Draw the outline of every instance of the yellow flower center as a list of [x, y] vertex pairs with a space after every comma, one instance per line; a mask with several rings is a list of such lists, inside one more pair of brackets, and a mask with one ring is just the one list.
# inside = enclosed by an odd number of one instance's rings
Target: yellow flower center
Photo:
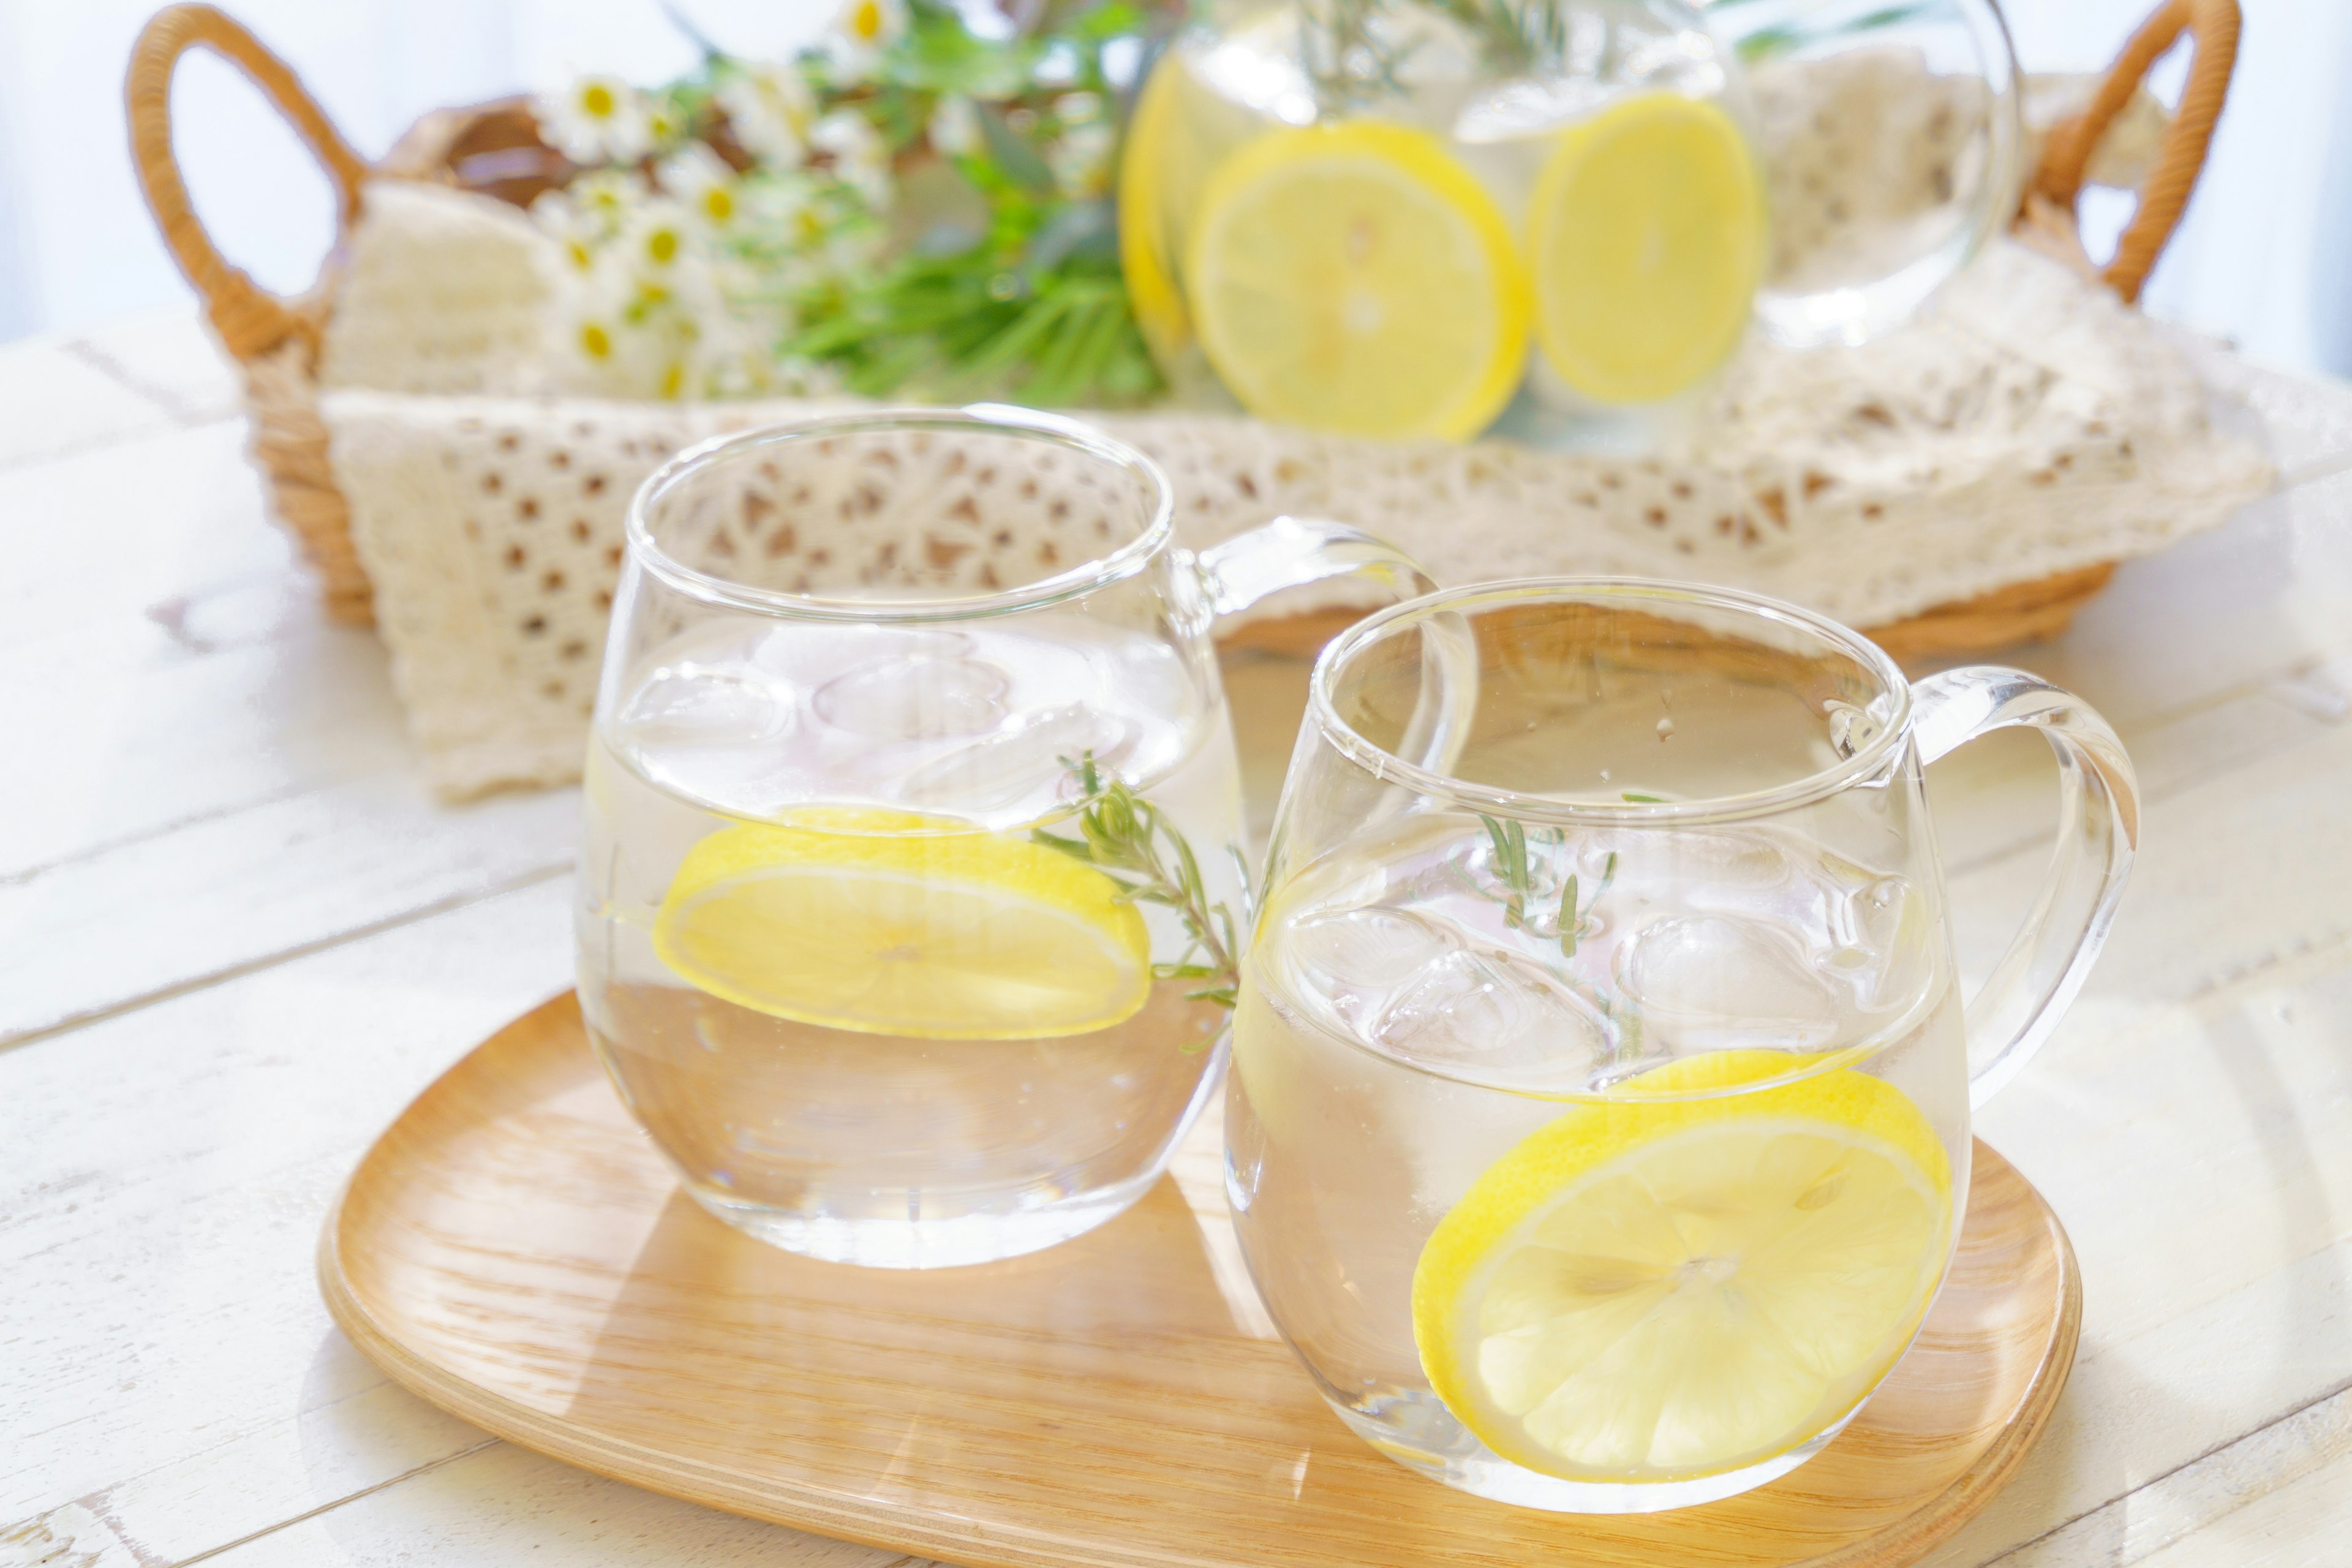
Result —
[[580, 107], [584, 113], [593, 118], [602, 119], [612, 117], [617, 108], [617, 100], [612, 90], [603, 83], [590, 83], [583, 88], [580, 100]]
[[668, 229], [656, 229], [649, 236], [646, 246], [647, 254], [657, 264], [667, 265], [674, 259], [678, 250], [679, 241], [676, 232]]
[[722, 224], [732, 218], [735, 205], [731, 194], [723, 187], [713, 185], [706, 189], [703, 199], [707, 215], [714, 222]]
[[879, 37], [883, 30], [884, 16], [879, 0], [860, 0], [851, 14], [852, 31], [860, 41], [870, 44]]
[[582, 349], [591, 358], [600, 360], [608, 359], [613, 349], [610, 336], [600, 324], [591, 321], [583, 324], [580, 336]]

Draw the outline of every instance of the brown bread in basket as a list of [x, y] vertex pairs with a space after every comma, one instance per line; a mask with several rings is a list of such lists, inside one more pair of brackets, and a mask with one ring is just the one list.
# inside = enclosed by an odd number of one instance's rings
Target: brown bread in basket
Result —
[[[335, 303], [331, 261], [312, 289], [292, 299], [269, 294], [222, 257], [194, 214], [173, 150], [169, 87], [178, 60], [189, 48], [206, 47], [237, 66], [284, 115], [321, 162], [339, 192], [339, 232], [347, 233], [361, 213], [363, 183], [373, 176], [436, 181], [522, 205], [570, 176], [572, 165], [542, 142], [527, 104], [519, 99], [434, 112], [419, 121], [381, 163], [371, 167], [351, 149], [289, 69], [234, 19], [209, 5], [177, 5], [158, 13], [141, 34], [127, 74], [126, 97], [136, 169], [169, 248], [204, 300], [215, 332], [245, 374], [253, 458], [268, 478], [278, 511], [320, 574], [328, 610], [335, 618], [363, 625], [372, 620], [372, 589], [352, 543], [347, 506], [328, 458], [328, 433], [318, 408], [317, 361], [323, 327]], [[2240, 22], [2237, 0], [2166, 0], [2131, 38], [2084, 110], [2050, 133], [2017, 221], [2025, 237], [2080, 258], [2074, 213], [2093, 149], [2155, 62], [2187, 32], [2194, 37], [2195, 58], [2178, 109], [2140, 190], [2137, 210], [2100, 278], [2127, 302], [2133, 302], [2179, 220], [2203, 164], [2233, 68]], [[2113, 575], [2112, 563], [2018, 584], [1869, 629], [1874, 638], [1906, 661], [1968, 654], [2058, 634]], [[1318, 644], [1336, 625], [1327, 615], [1257, 631], [1255, 640], [1298, 647]]]

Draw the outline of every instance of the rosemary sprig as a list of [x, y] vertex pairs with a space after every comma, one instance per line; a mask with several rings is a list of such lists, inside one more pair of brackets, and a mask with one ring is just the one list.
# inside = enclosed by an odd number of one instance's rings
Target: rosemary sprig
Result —
[[1535, 894], [1524, 826], [1515, 819], [1499, 820], [1481, 814], [1480, 818], [1490, 838], [1494, 873], [1505, 889], [1505, 920], [1507, 927], [1526, 930], [1526, 903]]
[[1236, 924], [1228, 904], [1210, 900], [1195, 854], [1182, 834], [1170, 824], [1159, 808], [1103, 771], [1089, 751], [1076, 759], [1061, 758], [1079, 788], [1078, 838], [1033, 828], [1033, 839], [1106, 873], [1119, 886], [1122, 902], [1155, 904], [1173, 910], [1189, 941], [1186, 950], [1176, 961], [1152, 963], [1154, 979], [1204, 982], [1185, 994], [1188, 1000], [1211, 1002], [1230, 1010], [1234, 1005], [1238, 981]]
[[[1490, 843], [1492, 869], [1500, 885], [1506, 927], [1543, 934], [1529, 920], [1527, 905], [1539, 891], [1525, 828], [1520, 822], [1479, 815]], [[1617, 853], [1611, 850], [1590, 901], [1580, 901], [1579, 877], [1571, 870], [1562, 878], [1560, 893], [1551, 923], [1563, 957], [1572, 959], [1595, 910], [1612, 884], [1618, 867]], [[1565, 842], [1556, 832], [1549, 841], [1554, 847]]]

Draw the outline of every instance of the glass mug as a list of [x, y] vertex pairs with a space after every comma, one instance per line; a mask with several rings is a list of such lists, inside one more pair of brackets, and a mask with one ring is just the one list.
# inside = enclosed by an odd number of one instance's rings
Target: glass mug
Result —
[[1429, 584], [1412, 562], [1355, 530], [1284, 519], [1198, 554], [1173, 546], [1169, 483], [1147, 458], [1074, 422], [1013, 409], [863, 413], [763, 429], [697, 447], [654, 474], [634, 499], [585, 772], [586, 845], [576, 926], [579, 994], [593, 1042], [620, 1093], [697, 1200], [723, 1220], [779, 1247], [828, 1259], [899, 1268], [974, 1263], [1048, 1247], [1111, 1218], [1147, 1190], [1220, 1075], [1237, 951], [1251, 915], [1233, 742], [1211, 641], [1212, 620], [1279, 588], [1355, 570], [1417, 593]]
[[[1903, 1354], [1943, 1280], [1967, 1198], [1970, 1111], [2048, 1036], [2104, 941], [2129, 865], [2137, 816], [2131, 765], [2111, 729], [2080, 700], [2018, 670], [1967, 668], [1909, 684], [1882, 650], [1834, 623], [1761, 597], [1638, 580], [1565, 578], [1451, 590], [1370, 616], [1325, 650], [1284, 793], [1236, 1013], [1227, 1121], [1229, 1195], [1251, 1272], [1276, 1323], [1346, 1424], [1405, 1467], [1484, 1497], [1556, 1511], [1639, 1512], [1719, 1500], [1782, 1475], [1827, 1445]], [[2063, 826], [2050, 877], [2024, 931], [1962, 1014], [1921, 767], [1969, 739], [2013, 724], [2040, 727], [2059, 752]]]

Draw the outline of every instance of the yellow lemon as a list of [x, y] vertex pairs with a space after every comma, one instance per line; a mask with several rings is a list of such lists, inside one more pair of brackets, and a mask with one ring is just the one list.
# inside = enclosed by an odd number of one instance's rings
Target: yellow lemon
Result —
[[1716, 104], [1658, 91], [1626, 100], [1563, 132], [1539, 174], [1529, 209], [1528, 234], [1538, 342], [1551, 370], [1584, 396], [1611, 405], [1653, 401], [1684, 391], [1702, 380], [1731, 354], [1746, 331], [1765, 253], [1766, 202], [1746, 138], [1734, 120]]
[[1865, 1395], [1909, 1342], [1942, 1277], [1951, 1225], [1951, 1173], [1943, 1148], [1920, 1110], [1890, 1083], [1849, 1068], [1717, 1098], [1655, 1100], [1653, 1095], [1735, 1089], [1819, 1062], [1774, 1051], [1722, 1051], [1676, 1061], [1629, 1082], [1623, 1099], [1581, 1104], [1536, 1131], [1486, 1172], [1439, 1225], [1420, 1257], [1412, 1289], [1415, 1339], [1427, 1375], [1448, 1408], [1495, 1453], [1543, 1474], [1590, 1481], [1661, 1481], [1726, 1473], [1786, 1452], [1829, 1428]]
[[1483, 187], [1429, 133], [1400, 124], [1358, 121], [1275, 131], [1243, 147], [1214, 173], [1203, 195], [1186, 261], [1191, 315], [1208, 359], [1226, 385], [1255, 415], [1293, 424], [1362, 436], [1468, 437], [1486, 426], [1513, 394], [1524, 366], [1529, 308], [1524, 268], [1502, 214]]
[[845, 808], [804, 813], [785, 823], [730, 826], [705, 837], [686, 855], [656, 914], [652, 933], [656, 952], [677, 973], [708, 994], [774, 1016], [850, 1030], [932, 1038], [986, 1039], [1061, 1037], [1108, 1026], [1135, 1015], [1148, 1000], [1150, 984], [1148, 934], [1140, 916], [1108, 877], [1047, 847], [913, 813]]
[[1144, 85], [1129, 124], [1119, 174], [1117, 221], [1120, 261], [1132, 310], [1148, 346], [1164, 365], [1179, 353], [1190, 340], [1190, 324], [1181, 293], [1170, 274], [1169, 209], [1177, 190], [1195, 183], [1190, 168], [1182, 163], [1186, 143], [1177, 132], [1178, 98], [1184, 89], [1181, 63], [1172, 51], [1163, 56]]

